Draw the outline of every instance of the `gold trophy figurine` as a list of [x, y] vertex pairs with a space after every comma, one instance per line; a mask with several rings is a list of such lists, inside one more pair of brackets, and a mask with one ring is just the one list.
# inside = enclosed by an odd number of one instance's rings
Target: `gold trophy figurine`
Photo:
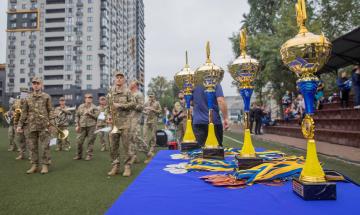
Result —
[[249, 121], [250, 103], [252, 94], [254, 88], [253, 83], [256, 74], [259, 69], [259, 62], [255, 59], [246, 54], [246, 43], [247, 37], [245, 28], [240, 31], [240, 47], [241, 53], [239, 57], [234, 61], [229, 70], [230, 74], [237, 84], [244, 103], [244, 143], [240, 154], [235, 156], [238, 164], [238, 169], [247, 169], [260, 164], [263, 163], [263, 159], [257, 157], [255, 151], [251, 138], [249, 126]]
[[331, 52], [332, 45], [324, 35], [316, 35], [309, 32], [305, 26], [305, 22], [307, 18], [305, 0], [298, 0], [296, 5], [297, 23], [300, 29], [298, 34], [293, 38], [285, 42], [282, 46], [280, 51], [283, 63], [291, 70], [300, 76], [297, 82], [298, 87], [305, 100], [305, 117], [302, 122], [301, 129], [304, 136], [307, 140], [307, 151], [305, 164], [299, 179], [293, 179], [293, 191], [305, 200], [332, 200], [336, 199], [336, 184], [327, 182], [322, 168], [318, 159], [314, 137], [315, 127], [313, 118], [314, 110], [314, 97], [319, 81], [319, 79], [314, 75], [327, 61]]
[[190, 103], [192, 99], [193, 95], [192, 95], [195, 82], [194, 81], [194, 72], [190, 67], [188, 63], [188, 56], [186, 51], [186, 63], [184, 68], [179, 72], [175, 74], [174, 78], [175, 82], [179, 89], [182, 89], [184, 92], [186, 103], [186, 113], [187, 118], [185, 132], [183, 137], [183, 141], [181, 143], [181, 151], [190, 151], [199, 148], [199, 146], [196, 140], [192, 127], [192, 120], [190, 110]]
[[215, 130], [213, 122], [213, 114], [214, 102], [216, 98], [215, 95], [215, 89], [216, 85], [222, 81], [224, 73], [224, 70], [220, 67], [211, 62], [210, 55], [210, 44], [211, 43], [207, 42], [206, 47], [206, 52], [207, 58], [206, 63], [199, 67], [195, 72], [195, 80], [197, 85], [202, 85], [205, 89], [205, 93], [206, 93], [209, 112], [208, 134], [203, 151], [203, 158], [210, 159], [224, 159], [224, 150], [219, 144], [217, 138], [215, 134]]

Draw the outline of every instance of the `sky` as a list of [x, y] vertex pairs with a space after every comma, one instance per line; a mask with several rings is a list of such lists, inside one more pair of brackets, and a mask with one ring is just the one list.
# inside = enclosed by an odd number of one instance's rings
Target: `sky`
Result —
[[[205, 63], [205, 43], [210, 40], [211, 52], [211, 60], [217, 65], [222, 67], [225, 71], [225, 75], [221, 84], [223, 88], [225, 96], [231, 96], [238, 95], [235, 87], [231, 87], [231, 78], [227, 70], [227, 64], [235, 59], [229, 38], [233, 32], [238, 32], [241, 26], [241, 22], [243, 18], [243, 14], [249, 12], [249, 6], [246, 0], [144, 0], [145, 8], [145, 35], [146, 39], [145, 44], [145, 87], [153, 77], [160, 75], [164, 76], [169, 79], [173, 79], [174, 74], [181, 70], [185, 63], [185, 50], [189, 51], [189, 64], [193, 70]], [[6, 14], [7, 0], [0, 0], [0, 47], [6, 47]], [[0, 52], [0, 63], [5, 61], [6, 49], [2, 48]]]

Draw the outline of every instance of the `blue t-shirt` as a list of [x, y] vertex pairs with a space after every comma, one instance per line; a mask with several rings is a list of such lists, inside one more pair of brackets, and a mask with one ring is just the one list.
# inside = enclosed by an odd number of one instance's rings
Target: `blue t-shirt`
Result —
[[[196, 86], [193, 92], [193, 124], [208, 124], [209, 121], [208, 114], [209, 113], [207, 103], [207, 98], [204, 89], [204, 87], [200, 86]], [[221, 119], [219, 113], [219, 109], [218, 104], [216, 98], [219, 97], [224, 97], [223, 91], [221, 86], [219, 83], [215, 88], [215, 93], [214, 104], [213, 119], [213, 123], [216, 124], [222, 124]]]

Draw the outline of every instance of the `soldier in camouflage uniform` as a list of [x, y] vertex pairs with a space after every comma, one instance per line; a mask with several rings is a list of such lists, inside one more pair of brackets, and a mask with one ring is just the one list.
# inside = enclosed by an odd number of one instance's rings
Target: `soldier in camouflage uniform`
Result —
[[[107, 151], [107, 148], [109, 148], [109, 136], [108, 132], [100, 131], [98, 134], [100, 141], [101, 147], [101, 151]], [[106, 98], [103, 96], [102, 95], [99, 99], [99, 104], [98, 108], [99, 112], [104, 114], [104, 117], [107, 108], [106, 105]], [[99, 119], [98, 117], [97, 121], [96, 130], [99, 129], [101, 129], [107, 127], [107, 124], [106, 119]]]
[[130, 125], [131, 111], [135, 108], [135, 104], [131, 93], [125, 84], [126, 80], [124, 74], [120, 72], [116, 72], [115, 77], [115, 85], [109, 92], [107, 96], [108, 106], [108, 122], [111, 122], [113, 126], [113, 130], [111, 131], [110, 136], [112, 168], [108, 173], [109, 176], [113, 176], [119, 173], [120, 161], [120, 152], [119, 154], [120, 140], [123, 149], [125, 158], [124, 161], [124, 169], [123, 176], [127, 177], [131, 175], [131, 166], [135, 159], [135, 153], [134, 148], [131, 141], [129, 141], [130, 136]]
[[[54, 114], [55, 112], [55, 124], [57, 127], [63, 131], [68, 129], [69, 123], [69, 116], [71, 116], [71, 111], [67, 110], [68, 108], [69, 107], [65, 105], [65, 99], [64, 97], [60, 97], [59, 100], [59, 106], [55, 108]], [[57, 139], [57, 144], [56, 151], [62, 151], [63, 149], [67, 151], [69, 151], [71, 147], [69, 142], [68, 137], [64, 139]]]
[[179, 92], [178, 97], [179, 101], [176, 102], [173, 109], [172, 115], [174, 124], [176, 125], [176, 137], [179, 142], [181, 142], [183, 138], [185, 130], [186, 124], [186, 109], [185, 107], [186, 103], [184, 98], [184, 94], [183, 92]]
[[[26, 128], [26, 124], [28, 123], [23, 123], [23, 128], [24, 132], [18, 133], [20, 132], [15, 132], [15, 141], [18, 147], [19, 153], [17, 157], [16, 156], [16, 160], [21, 160], [25, 159], [26, 149], [27, 147], [30, 148], [29, 144], [27, 140], [27, 136], [28, 132]], [[15, 109], [16, 110], [22, 110], [22, 108], [26, 101], [26, 99], [28, 95], [28, 89], [26, 88], [20, 88], [21, 94], [18, 99], [16, 99], [14, 103], [13, 110], [15, 112], [14, 119], [14, 127], [15, 129], [18, 125], [22, 114], [20, 113], [16, 113]], [[28, 153], [31, 154], [31, 152]]]
[[148, 92], [149, 100], [145, 103], [144, 108], [144, 113], [147, 115], [144, 128], [147, 142], [150, 148], [148, 153], [147, 156], [148, 156], [144, 163], [146, 163], [150, 162], [150, 161], [154, 155], [154, 153], [156, 142], [156, 134], [158, 119], [158, 117], [161, 112], [161, 107], [158, 101], [156, 101], [155, 96], [153, 92]]
[[[33, 91], [26, 99], [22, 107], [22, 112], [19, 123], [17, 126], [17, 132], [20, 133], [25, 131], [23, 129], [26, 122], [28, 126], [26, 130], [27, 130], [27, 137], [31, 152], [31, 159], [32, 167], [26, 172], [30, 174], [37, 172], [39, 164], [42, 163], [41, 173], [44, 174], [48, 173], [48, 169], [50, 156], [50, 148], [49, 144], [50, 138], [50, 134], [48, 129], [50, 120], [53, 115], [53, 110], [50, 96], [42, 91], [42, 80], [38, 77], [34, 77], [32, 80], [32, 87]], [[39, 146], [42, 150], [42, 154], [39, 159]]]
[[131, 117], [131, 140], [135, 149], [136, 152], [142, 152], [147, 154], [149, 150], [148, 146], [143, 139], [141, 129], [141, 125], [140, 120], [141, 122], [141, 117], [144, 106], [144, 98], [143, 94], [139, 91], [139, 83], [136, 81], [132, 81], [129, 87], [131, 91], [136, 106], [135, 107], [132, 112]]
[[93, 99], [92, 94], [85, 94], [85, 103], [80, 105], [76, 113], [75, 118], [77, 137], [77, 155], [72, 159], [77, 160], [82, 159], [83, 151], [83, 145], [86, 141], [88, 145], [86, 159], [87, 161], [91, 160], [93, 156], [93, 152], [94, 144], [96, 138], [96, 134], [95, 134], [97, 118], [99, 113], [98, 108], [92, 103]]
[[14, 104], [14, 100], [13, 99], [10, 103], [9, 101], [10, 107], [10, 108], [8, 112], [6, 113], [8, 118], [10, 119], [8, 130], [8, 132], [9, 146], [8, 151], [16, 151], [17, 149], [16, 143], [15, 140], [15, 136], [14, 119], [14, 113], [15, 115], [13, 104]]

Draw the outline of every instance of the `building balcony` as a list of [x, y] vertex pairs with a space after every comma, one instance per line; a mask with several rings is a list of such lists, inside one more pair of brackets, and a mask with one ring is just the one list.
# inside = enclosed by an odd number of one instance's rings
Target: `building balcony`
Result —
[[16, 40], [16, 37], [14, 36], [9, 36], [9, 38], [8, 36], [9, 40]]
[[17, 3], [17, 0], [10, 0], [10, 3]]
[[84, 6], [83, 2], [78, 1], [76, 4], [77, 7], [83, 7]]
[[75, 72], [75, 74], [81, 74], [82, 72], [82, 70], [80, 69], [76, 69]]
[[81, 21], [76, 21], [76, 25], [78, 26], [82, 26], [83, 24], [83, 22]]
[[77, 36], [82, 36], [83, 34], [84, 33], [80, 30], [76, 31], [76, 33]]
[[8, 58], [13, 59], [16, 57], [15, 54], [10, 54], [9, 53]]
[[81, 16], [82, 17], [83, 16], [83, 12], [79, 11], [77, 11], [76, 14], [76, 16]]
[[8, 64], [8, 68], [15, 68], [15, 64]]
[[36, 35], [31, 35], [30, 34], [29, 39], [34, 40], [36, 40]]
[[82, 81], [80, 79], [76, 79], [75, 82], [76, 85], [81, 85]]
[[31, 58], [35, 58], [36, 56], [36, 54], [34, 53], [30, 53], [28, 56]]
[[82, 64], [82, 60], [77, 60], [76, 59], [75, 64], [80, 65]]
[[28, 78], [29, 76], [30, 78], [35, 76], [36, 75], [35, 72], [29, 72], [28, 74]]
[[31, 62], [27, 65], [30, 67], [35, 67], [35, 63], [33, 62]]
[[8, 48], [11, 49], [15, 49], [15, 45], [9, 45]]
[[108, 7], [108, 3], [106, 2], [101, 2], [101, 9], [107, 9]]
[[82, 45], [83, 43], [83, 41], [81, 40], [76, 40], [75, 44], [76, 42], [76, 45]]
[[15, 77], [15, 73], [11, 72], [13, 73], [9, 73], [6, 75], [10, 78], [11, 78]]
[[36, 48], [36, 45], [34, 43], [30, 43], [32, 44], [29, 44], [29, 48]]
[[8, 84], [8, 87], [14, 87], [14, 83], [8, 82], [7, 86]]

